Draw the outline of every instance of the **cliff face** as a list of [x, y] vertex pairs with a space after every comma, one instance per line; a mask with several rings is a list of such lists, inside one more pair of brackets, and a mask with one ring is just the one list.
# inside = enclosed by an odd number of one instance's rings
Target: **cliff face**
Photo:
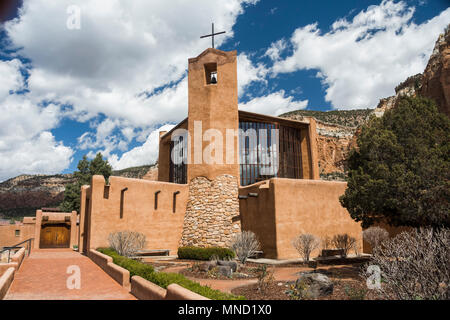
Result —
[[[62, 202], [66, 185], [74, 182], [73, 174], [62, 174], [60, 175], [22, 175], [0, 183], [0, 218], [20, 218], [24, 216], [34, 216], [36, 209], [40, 209], [44, 207], [56, 207]], [[147, 175], [150, 171], [154, 170], [154, 166], [147, 166], [135, 167], [117, 171], [113, 171], [112, 175], [140, 179]]]
[[4, 182], [0, 183], [0, 217], [21, 217], [27, 215], [34, 215], [36, 209], [44, 207], [56, 207], [63, 199], [63, 195], [66, 185], [74, 181], [72, 174], [65, 174], [63, 175], [22, 175], [8, 180]]
[[437, 103], [439, 110], [449, 116], [450, 116], [450, 24], [443, 35], [441, 35], [437, 41], [434, 49], [423, 75], [422, 87], [419, 92], [422, 96], [428, 97], [432, 99]]

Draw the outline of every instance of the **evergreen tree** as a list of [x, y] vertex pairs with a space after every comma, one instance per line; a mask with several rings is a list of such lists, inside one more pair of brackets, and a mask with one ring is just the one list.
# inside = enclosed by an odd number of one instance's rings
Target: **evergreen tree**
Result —
[[340, 199], [342, 205], [347, 209], [354, 220], [362, 222], [363, 227], [367, 227], [378, 221], [384, 221], [391, 225], [446, 227], [450, 227], [450, 119], [439, 112], [435, 104], [430, 99], [405, 97], [400, 99], [395, 107], [387, 112], [380, 118], [374, 118], [364, 127], [357, 139], [358, 148], [352, 150], [347, 161], [349, 172], [348, 185], [344, 195]]
[[64, 195], [64, 200], [60, 205], [60, 209], [66, 212], [70, 212], [74, 210], [79, 212], [80, 208], [81, 187], [84, 185], [90, 185], [92, 176], [95, 175], [103, 175], [107, 182], [109, 177], [112, 173], [112, 169], [110, 165], [107, 160], [103, 160], [101, 153], [98, 153], [95, 158], [91, 161], [87, 160], [86, 154], [79, 162], [77, 166], [78, 170], [74, 172], [75, 183], [70, 184], [66, 185]]

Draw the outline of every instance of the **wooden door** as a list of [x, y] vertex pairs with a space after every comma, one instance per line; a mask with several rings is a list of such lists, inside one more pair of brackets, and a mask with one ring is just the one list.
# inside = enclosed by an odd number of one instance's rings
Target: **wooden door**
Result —
[[70, 227], [66, 224], [48, 224], [41, 227], [40, 244], [40, 248], [68, 248], [70, 245]]

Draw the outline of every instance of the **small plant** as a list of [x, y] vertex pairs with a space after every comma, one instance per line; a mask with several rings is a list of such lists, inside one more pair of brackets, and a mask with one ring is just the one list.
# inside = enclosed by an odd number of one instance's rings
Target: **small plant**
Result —
[[381, 243], [389, 238], [389, 233], [384, 229], [377, 226], [375, 227], [371, 227], [363, 231], [363, 239], [369, 243], [373, 249], [379, 246]]
[[299, 253], [305, 262], [309, 262], [310, 258], [311, 252], [316, 249], [320, 246], [320, 239], [315, 236], [311, 234], [301, 234], [292, 241], [292, 243], [294, 247]]
[[299, 300], [308, 299], [307, 291], [308, 285], [302, 281], [290, 285], [288, 290], [286, 292], [289, 296], [291, 300]]
[[355, 288], [351, 286], [346, 285], [344, 289], [346, 295], [347, 295], [350, 300], [364, 300], [367, 293], [367, 289], [362, 288], [362, 289]]
[[248, 258], [254, 255], [260, 248], [260, 244], [256, 236], [253, 232], [249, 231], [244, 231], [235, 235], [232, 241], [231, 248], [235, 253], [241, 263], [244, 264]]
[[257, 283], [258, 289], [259, 292], [263, 294], [265, 293], [267, 289], [274, 281], [273, 271], [269, 270], [267, 270], [267, 265], [262, 265], [258, 267], [256, 272], [258, 281]]
[[144, 234], [138, 232], [128, 231], [121, 231], [119, 232], [111, 233], [108, 238], [109, 243], [111, 248], [113, 248], [118, 254], [123, 256], [130, 257], [135, 256], [136, 252], [144, 248], [146, 242], [146, 238]]
[[354, 247], [356, 243], [356, 239], [352, 237], [351, 237], [347, 234], [338, 234], [333, 237], [332, 242], [334, 246], [338, 249], [342, 249], [343, 251], [342, 258], [346, 258], [351, 248], [355, 248]]

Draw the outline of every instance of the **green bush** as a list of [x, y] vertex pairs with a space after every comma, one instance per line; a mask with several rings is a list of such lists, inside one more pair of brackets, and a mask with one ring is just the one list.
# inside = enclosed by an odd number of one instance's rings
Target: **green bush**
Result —
[[230, 249], [226, 248], [214, 247], [202, 248], [198, 247], [194, 247], [182, 247], [178, 248], [178, 259], [182, 259], [205, 260], [206, 261], [211, 259], [214, 255], [220, 259], [231, 259], [235, 257], [235, 253]]
[[137, 275], [163, 288], [167, 288], [168, 285], [175, 283], [187, 289], [210, 299], [217, 300], [243, 300], [245, 297], [224, 293], [218, 290], [214, 290], [207, 286], [203, 286], [198, 283], [188, 279], [181, 274], [173, 273], [155, 272], [153, 267], [135, 260], [120, 256], [117, 252], [110, 248], [98, 248], [97, 251], [112, 257], [114, 263], [130, 271], [130, 276]]

